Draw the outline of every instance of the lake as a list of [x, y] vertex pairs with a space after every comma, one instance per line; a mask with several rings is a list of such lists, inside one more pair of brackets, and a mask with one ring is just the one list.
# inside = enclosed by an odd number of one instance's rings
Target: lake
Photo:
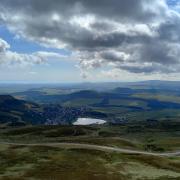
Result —
[[107, 122], [105, 120], [90, 118], [78, 118], [76, 122], [73, 123], [73, 125], [85, 125], [100, 124], [104, 124]]

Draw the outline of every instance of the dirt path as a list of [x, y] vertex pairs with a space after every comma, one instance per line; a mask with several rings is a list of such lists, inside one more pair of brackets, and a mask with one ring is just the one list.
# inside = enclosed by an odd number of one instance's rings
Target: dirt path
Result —
[[7, 145], [25, 146], [41, 146], [56, 147], [70, 149], [87, 149], [98, 150], [108, 152], [116, 152], [128, 154], [139, 154], [146, 155], [161, 156], [165, 156], [169, 157], [174, 156], [180, 156], [180, 151], [172, 152], [158, 153], [142, 151], [127, 149], [115, 147], [102, 146], [98, 145], [85, 144], [75, 143], [35, 143], [31, 144], [15, 143], [4, 142], [0, 142], [0, 144]]

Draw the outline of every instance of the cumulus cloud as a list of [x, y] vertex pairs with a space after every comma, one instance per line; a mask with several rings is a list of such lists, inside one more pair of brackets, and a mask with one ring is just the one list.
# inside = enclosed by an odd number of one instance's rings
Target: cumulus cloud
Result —
[[10, 46], [7, 42], [2, 39], [0, 39], [0, 53], [2, 53], [6, 51], [6, 50], [10, 48]]
[[65, 58], [65, 56], [63, 56], [57, 53], [48, 52], [40, 51], [30, 54], [20, 53], [15, 52], [11, 51], [10, 50], [10, 46], [7, 42], [0, 38], [0, 64], [2, 65], [6, 65], [10, 66], [14, 65], [21, 66], [25, 66], [29, 65], [40, 64], [44, 63], [50, 58]]
[[[65, 48], [70, 50], [75, 54], [81, 69], [87, 70], [106, 66], [134, 73], [172, 73], [179, 72], [180, 68], [180, 37], [179, 33], [180, 27], [180, 14], [176, 8], [172, 8], [168, 5], [166, 0], [96, 0], [30, 0], [26, 1], [20, 0], [1, 0], [0, 5], [0, 17], [1, 23], [6, 25], [9, 29], [18, 35], [47, 46], [59, 48]], [[59, 54], [46, 54], [41, 52], [31, 55], [15, 55], [20, 56], [16, 59], [25, 59], [29, 61], [35, 60], [35, 62], [41, 62], [44, 57], [51, 56], [55, 57]], [[8, 45], [0, 41], [0, 51], [8, 51]], [[6, 53], [6, 59], [12, 59], [15, 53], [10, 52]], [[82, 73], [84, 77], [87, 76]]]

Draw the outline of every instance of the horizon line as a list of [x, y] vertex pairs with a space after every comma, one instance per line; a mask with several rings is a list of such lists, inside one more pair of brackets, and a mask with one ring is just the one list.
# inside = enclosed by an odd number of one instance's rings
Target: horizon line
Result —
[[150, 80], [145, 80], [129, 81], [82, 81], [66, 82], [56, 82], [42, 81], [36, 82], [38, 81], [32, 82], [34, 81], [27, 81], [29, 82], [25, 81], [0, 81], [0, 84], [22, 84], [26, 85], [31, 84], [37, 85], [35, 84], [84, 84], [89, 83], [90, 85], [90, 83], [94, 84], [101, 83], [131, 83], [146, 82], [154, 82], [152, 81], [156, 82], [154, 81], [159, 82], [157, 81], [164, 82], [180, 82], [180, 79], [179, 81], [177, 80], [162, 80], [152, 79]]

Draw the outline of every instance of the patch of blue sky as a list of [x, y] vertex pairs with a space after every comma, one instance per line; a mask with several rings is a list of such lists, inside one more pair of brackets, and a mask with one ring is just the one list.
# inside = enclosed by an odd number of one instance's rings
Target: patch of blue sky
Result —
[[64, 55], [71, 55], [71, 51], [64, 49], [52, 48], [48, 48], [41, 45], [35, 42], [29, 41], [25, 39], [20, 37], [21, 38], [16, 38], [17, 36], [13, 33], [8, 30], [5, 26], [1, 25], [0, 28], [0, 38], [1, 38], [10, 44], [10, 50], [13, 51], [20, 53], [33, 53], [38, 51], [55, 52]]
[[167, 4], [170, 6], [174, 6], [178, 4], [179, 2], [180, 4], [180, 0], [167, 0]]

